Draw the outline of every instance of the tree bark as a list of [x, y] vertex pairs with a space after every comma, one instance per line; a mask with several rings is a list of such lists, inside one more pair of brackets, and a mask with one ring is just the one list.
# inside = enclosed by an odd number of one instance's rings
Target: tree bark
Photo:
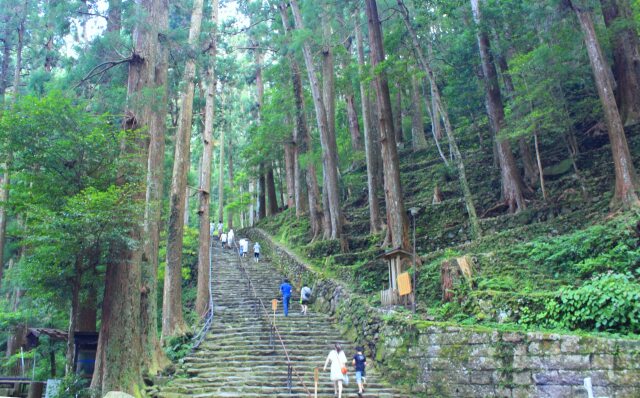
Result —
[[[302, 49], [312, 94], [318, 127], [321, 137], [321, 143], [323, 151], [323, 167], [327, 175], [326, 181], [328, 186], [326, 186], [328, 198], [329, 208], [324, 211], [330, 211], [331, 223], [331, 239], [339, 239], [341, 235], [342, 224], [338, 185], [338, 177], [337, 148], [335, 140], [335, 134], [331, 134], [330, 126], [328, 120], [327, 113], [317, 77], [309, 43], [305, 39]], [[296, 0], [291, 0], [290, 3], [293, 13], [296, 29], [303, 30], [304, 26], [299, 7]], [[325, 47], [323, 50], [323, 65], [329, 62], [328, 58], [332, 53]], [[330, 85], [325, 79], [325, 86]], [[333, 69], [331, 60], [331, 71]]]
[[472, 233], [477, 239], [483, 235], [479, 224], [475, 206], [466, 175], [464, 162], [455, 138], [454, 130], [451, 124], [448, 111], [443, 102], [437, 84], [437, 80], [429, 62], [425, 56], [419, 43], [417, 35], [410, 22], [408, 12], [402, 1], [398, 0], [403, 19], [412, 39], [415, 50], [418, 55], [418, 61], [421, 67], [427, 75], [431, 88], [433, 107], [434, 112], [439, 111], [444, 121], [445, 129], [458, 173], [458, 177], [469, 218]]
[[[186, 325], [183, 318], [182, 307], [182, 280], [181, 275], [183, 240], [185, 199], [187, 176], [189, 167], [190, 145], [192, 122], [192, 112], [195, 80], [196, 64], [194, 57], [189, 57], [186, 62], [183, 79], [185, 87], [182, 97], [180, 114], [176, 136], [175, 155], [170, 196], [170, 207], [163, 305], [162, 336], [166, 338], [178, 335], [183, 335], [186, 331]], [[196, 49], [201, 28], [203, 0], [194, 0], [190, 25], [188, 44], [193, 54], [198, 53]]]
[[258, 220], [262, 220], [267, 216], [266, 209], [266, 180], [264, 172], [264, 167], [262, 164], [260, 167], [260, 172], [258, 182], [258, 191], [259, 189], [258, 196]]
[[640, 200], [638, 196], [638, 191], [640, 186], [626, 139], [623, 125], [613, 93], [613, 83], [608, 72], [609, 70], [597, 37], [590, 12], [578, 4], [577, 0], [571, 0], [570, 2], [578, 18], [588, 53], [598, 92], [603, 107], [611, 148], [615, 172], [615, 189], [611, 204], [613, 208], [619, 207], [628, 208], [640, 206]]
[[394, 116], [395, 116], [393, 121], [396, 144], [401, 145], [403, 144], [403, 140], [402, 115], [402, 90], [400, 84], [396, 82], [395, 86], [396, 90], [394, 109], [395, 107]]
[[287, 195], [286, 204], [288, 209], [294, 208], [296, 204], [295, 198], [296, 194], [295, 177], [295, 147], [293, 143], [293, 137], [291, 141], [285, 143], [284, 149], [285, 171], [286, 187]]
[[250, 196], [250, 202], [248, 207], [249, 215], [249, 227], [253, 227], [255, 223], [255, 203], [254, 203], [256, 199], [254, 194], [255, 190], [255, 180], [251, 179], [249, 182], [249, 189], [248, 189]]
[[169, 5], [167, 0], [155, 1], [151, 17], [154, 22], [150, 28], [156, 51], [155, 58], [153, 87], [156, 93], [152, 98], [151, 112], [149, 122], [149, 141], [147, 165], [147, 178], [144, 229], [145, 242], [144, 247], [145, 259], [142, 271], [142, 289], [141, 302], [143, 361], [149, 374], [155, 374], [168, 363], [168, 359], [161, 347], [158, 328], [158, 299], [157, 301], [160, 231], [162, 220], [162, 207], [164, 175], [166, 118], [168, 97], [167, 93], [168, 59], [169, 50], [167, 44], [161, 39], [166, 35], [169, 28]]
[[363, 148], [360, 130], [359, 122], [355, 104], [355, 97], [353, 93], [350, 93], [345, 96], [347, 110], [348, 124], [351, 137], [351, 146], [353, 151], [358, 152], [363, 150]]
[[[4, 36], [1, 40], [3, 44], [2, 49], [2, 61], [0, 64], [0, 105], [4, 105], [6, 90], [9, 83], [9, 65], [11, 49], [10, 31], [7, 25], [4, 30], [3, 35]], [[3, 21], [5, 23], [9, 24], [7, 21]]]
[[4, 250], [6, 242], [6, 231], [8, 212], [7, 204], [8, 204], [10, 185], [9, 161], [1, 166], [5, 170], [0, 170], [1, 174], [0, 185], [0, 287], [2, 286], [2, 282], [4, 267]]
[[[640, 122], [640, 54], [638, 34], [633, 23], [633, 17], [630, 5], [628, 0], [600, 0], [605, 23], [608, 29], [612, 31], [610, 35], [613, 52], [613, 73], [616, 81], [615, 96], [621, 118], [625, 126]], [[625, 27], [615, 26], [619, 23], [626, 24]]]
[[85, 295], [80, 302], [77, 319], [77, 330], [83, 332], [96, 332], [97, 316], [97, 293], [96, 288], [92, 283], [86, 290]]
[[[231, 140], [228, 147], [229, 156], [228, 163], [229, 181], [229, 185], [230, 191], [233, 196], [234, 189], [234, 182], [233, 184], [234, 179], [233, 156], [233, 148]], [[227, 214], [227, 227], [229, 230], [233, 228], [233, 213], [231, 209], [228, 209]], [[233, 197], [231, 198], [233, 201]]]
[[220, 131], [219, 146], [220, 144], [219, 161], [218, 191], [218, 219], [219, 223], [222, 223], [224, 219], [224, 179], [225, 171], [224, 173], [225, 149], [225, 128], [221, 128]]
[[[379, 189], [378, 169], [377, 155], [378, 141], [374, 139], [374, 133], [372, 125], [371, 107], [366, 82], [361, 80], [359, 85], [360, 89], [363, 119], [365, 152], [365, 156], [367, 167], [367, 176], [368, 198], [370, 225], [370, 233], [375, 234], [379, 232], [381, 226], [379, 205], [377, 193]], [[360, 26], [359, 12], [356, 12], [357, 17], [354, 24], [356, 36], [358, 59], [358, 66], [359, 74], [362, 75], [365, 70], [365, 59], [362, 32]]]
[[199, 195], [199, 207], [198, 211], [199, 221], [198, 273], [196, 303], [195, 308], [197, 314], [203, 315], [209, 309], [209, 276], [210, 254], [209, 248], [211, 244], [210, 223], [211, 223], [210, 214], [211, 173], [213, 148], [213, 131], [215, 119], [215, 104], [216, 82], [215, 67], [217, 44], [218, 0], [213, 0], [211, 6], [211, 27], [209, 45], [207, 50], [208, 60], [208, 65], [206, 73], [206, 89], [205, 112], [203, 139], [203, 147]]
[[73, 371], [74, 350], [75, 346], [74, 341], [75, 332], [77, 328], [77, 322], [79, 306], [79, 299], [82, 277], [82, 265], [83, 257], [82, 250], [76, 254], [74, 265], [74, 276], [72, 284], [71, 301], [67, 339], [66, 355], [65, 374], [67, 376], [71, 375]]
[[278, 205], [275, 184], [273, 166], [271, 162], [269, 162], [266, 169], [265, 178], [267, 200], [266, 217], [272, 216], [278, 213]]
[[[394, 248], [410, 249], [407, 217], [405, 210], [402, 191], [398, 156], [392, 122], [393, 118], [388, 84], [385, 71], [383, 70], [376, 74], [374, 80], [376, 91], [382, 150], [385, 196], [388, 228], [387, 235]], [[366, 0], [366, 12], [368, 20], [372, 68], [377, 68], [385, 59], [382, 34], [376, 0]]]
[[21, 74], [22, 66], [22, 59], [24, 42], [25, 26], [25, 21], [27, 13], [26, 4], [25, 5], [24, 14], [19, 23], [17, 31], [17, 39], [16, 58], [15, 65], [13, 86], [14, 92], [14, 103], [20, 95]]
[[478, 43], [484, 80], [486, 87], [486, 106], [490, 124], [496, 141], [496, 147], [501, 173], [502, 192], [503, 200], [508, 207], [510, 212], [518, 212], [526, 208], [523, 193], [523, 183], [517, 168], [509, 140], [499, 136], [504, 124], [504, 110], [495, 67], [490, 50], [490, 43], [487, 34], [481, 29], [481, 15], [478, 0], [471, 0], [471, 3], [474, 19], [478, 27], [476, 34]]
[[[141, 373], [143, 354], [141, 331], [141, 302], [143, 239], [144, 233], [143, 228], [144, 214], [130, 219], [127, 226], [129, 230], [127, 239], [112, 243], [105, 278], [105, 287], [102, 308], [102, 317], [94, 372], [91, 387], [102, 391], [102, 395], [109, 391], [121, 391], [134, 395], [141, 393], [142, 379]], [[138, 130], [144, 131], [148, 127], [151, 111], [151, 104], [145, 100], [145, 94], [154, 85], [156, 60], [156, 36], [152, 33], [157, 22], [152, 19], [157, 7], [162, 7], [161, 3], [151, 0], [145, 0], [138, 3], [140, 19], [134, 31], [134, 53], [129, 65], [128, 88], [128, 108], [125, 112], [124, 128], [131, 131]], [[123, 144], [123, 150], [143, 171], [148, 161], [147, 137], [138, 137], [135, 142]], [[120, 175], [134, 175], [134, 183], [139, 186], [132, 199], [141, 202], [145, 200], [145, 184], [135, 180], [136, 174], [121, 169]], [[132, 245], [128, 242], [141, 242]], [[120, 178], [120, 183], [124, 183], [124, 179]]]
[[412, 73], [411, 79], [412, 99], [413, 106], [411, 107], [412, 111], [412, 148], [414, 152], [426, 148], [427, 144], [424, 132], [424, 126], [422, 108], [419, 93], [419, 82], [417, 77]]

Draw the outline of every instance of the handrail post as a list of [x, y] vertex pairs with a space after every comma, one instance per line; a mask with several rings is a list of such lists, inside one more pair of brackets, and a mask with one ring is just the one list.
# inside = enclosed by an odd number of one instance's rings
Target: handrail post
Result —
[[290, 395], [292, 392], [292, 367], [290, 363], [288, 363], [287, 378], [287, 385], [289, 393]]

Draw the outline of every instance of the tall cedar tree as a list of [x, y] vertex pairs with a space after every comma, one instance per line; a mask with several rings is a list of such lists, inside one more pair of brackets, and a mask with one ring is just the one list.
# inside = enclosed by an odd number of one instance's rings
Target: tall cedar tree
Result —
[[[390, 242], [394, 248], [409, 249], [407, 214], [405, 210], [401, 184], [399, 162], [393, 125], [392, 109], [386, 72], [382, 70], [377, 72], [374, 79], [380, 129], [380, 138], [382, 150], [385, 197], [388, 229], [386, 241]], [[365, 0], [368, 21], [371, 55], [371, 67], [377, 69], [385, 60], [382, 31], [378, 13], [376, 0]]]
[[[110, 391], [122, 391], [137, 395], [141, 393], [142, 379], [141, 370], [143, 363], [143, 343], [141, 331], [141, 298], [143, 245], [131, 245], [121, 241], [112, 250], [105, 277], [105, 289], [102, 310], [102, 319], [94, 372], [91, 387], [101, 389], [103, 395]], [[166, 2], [154, 0], [140, 1], [137, 12], [142, 16], [134, 32], [134, 52], [129, 63], [129, 71], [127, 92], [129, 105], [125, 115], [125, 128], [132, 131], [147, 131], [153, 114], [152, 104], [144, 98], [145, 91], [155, 86], [156, 62], [159, 47], [157, 19], [168, 12]], [[130, 154], [142, 171], [146, 169], [148, 158], [147, 137], [138, 136], [124, 146], [124, 151]], [[132, 242], [143, 242], [142, 214], [140, 220], [131, 220], [129, 238]], [[145, 185], [140, 183], [135, 199], [141, 201], [145, 200]]]
[[595, 80], [598, 93], [604, 112], [614, 165], [615, 175], [615, 189], [611, 204], [613, 208], [619, 207], [628, 208], [640, 206], [640, 201], [638, 194], [640, 186], [626, 139], [623, 125], [614, 96], [613, 87], [614, 83], [609, 74], [609, 67], [601, 49], [595, 30], [590, 10], [580, 0], [570, 0], [570, 4], [577, 16], [583, 35]]
[[204, 127], [204, 131], [202, 139], [203, 145], [199, 194], [199, 205], [198, 209], [199, 223], [198, 277], [197, 282], [196, 312], [202, 316], [209, 309], [209, 271], [210, 253], [209, 249], [211, 236], [209, 227], [210, 221], [210, 204], [211, 176], [213, 145], [213, 136], [215, 101], [216, 81], [215, 68], [217, 41], [218, 9], [218, 0], [213, 0], [211, 6], [211, 29], [209, 33], [210, 39], [206, 52], [208, 56], [208, 65], [206, 73], [206, 91]]
[[[375, 138], [369, 94], [366, 81], [361, 78], [359, 86], [360, 90], [363, 119], [365, 152], [365, 157], [367, 168], [367, 177], [368, 197], [370, 228], [370, 233], [375, 234], [379, 232], [381, 226], [379, 201], [378, 194], [380, 183], [378, 177], [379, 173], [377, 169], [380, 165], [377, 161], [379, 146]], [[365, 74], [365, 58], [362, 31], [360, 25], [359, 11], [357, 11], [354, 25], [355, 29], [358, 58], [358, 70], [360, 75]]]
[[186, 332], [186, 325], [183, 318], [182, 305], [182, 258], [185, 204], [187, 193], [187, 178], [189, 166], [191, 130], [192, 126], [194, 89], [195, 83], [197, 46], [201, 28], [203, 5], [203, 0], [195, 0], [193, 4], [189, 34], [188, 45], [190, 49], [183, 76], [184, 88], [181, 98], [181, 106], [176, 137], [174, 163], [170, 196], [170, 209], [167, 239], [167, 248], [163, 303], [162, 336], [167, 337], [182, 335]]
[[504, 126], [504, 109], [495, 67], [491, 53], [489, 39], [487, 33], [483, 30], [478, 0], [470, 0], [474, 19], [477, 25], [476, 33], [480, 55], [484, 80], [486, 88], [486, 106], [491, 128], [494, 134], [501, 175], [502, 191], [502, 198], [510, 212], [518, 212], [526, 208], [523, 194], [523, 183], [515, 161], [509, 139], [499, 136]]
[[[325, 212], [329, 212], [330, 218], [331, 239], [340, 239], [342, 226], [338, 180], [337, 147], [335, 144], [335, 134], [331, 134], [330, 128], [327, 116], [327, 111], [316, 73], [311, 51], [311, 47], [306, 39], [302, 45], [303, 56], [308, 76], [315, 110], [318, 128], [320, 132], [323, 162], [324, 178], [325, 185], [323, 191], [326, 191], [328, 206], [324, 206]], [[293, 0], [290, 3], [294, 18], [294, 22], [296, 29], [303, 30], [304, 26], [301, 13], [297, 1]], [[326, 64], [333, 61], [325, 60], [322, 61], [326, 69], [330, 67]], [[330, 84], [327, 80], [328, 76], [324, 74], [325, 82], [325, 86]], [[329, 51], [325, 46], [323, 49], [323, 55]], [[323, 56], [328, 58], [328, 54]]]
[[[297, 169], [301, 169], [300, 164], [300, 157], [305, 156], [311, 148], [312, 142], [307, 123], [305, 105], [304, 93], [300, 67], [292, 53], [287, 54], [291, 70], [292, 85], [293, 87], [296, 112], [295, 123], [295, 132], [294, 141], [298, 152], [296, 161], [298, 162]], [[317, 172], [313, 162], [307, 162], [305, 175], [306, 179], [310, 222], [313, 240], [320, 235], [322, 227], [322, 209], [320, 203], [320, 194], [317, 179]], [[289, 41], [292, 29], [288, 16], [287, 7], [286, 3], [282, 2], [278, 6], [287, 37], [287, 42]], [[301, 181], [300, 176], [295, 181]]]

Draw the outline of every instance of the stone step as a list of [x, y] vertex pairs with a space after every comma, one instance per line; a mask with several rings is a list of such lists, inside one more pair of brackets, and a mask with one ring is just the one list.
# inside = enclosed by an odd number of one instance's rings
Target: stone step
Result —
[[[333, 397], [333, 388], [328, 372], [321, 371], [327, 355], [334, 343], [339, 342], [347, 353], [354, 352], [353, 344], [340, 335], [332, 323], [332, 318], [324, 314], [311, 312], [306, 316], [301, 315], [297, 292], [293, 292], [288, 318], [284, 316], [280, 300], [275, 316], [271, 310], [271, 300], [279, 297], [279, 286], [283, 278], [268, 262], [255, 263], [243, 260], [243, 264], [251, 278], [258, 298], [254, 297], [248, 282], [241, 271], [238, 257], [231, 250], [224, 251], [214, 250], [214, 268], [212, 290], [214, 305], [214, 317], [212, 326], [199, 348], [184, 359], [175, 378], [159, 391], [155, 389], [151, 396], [161, 398], [208, 397], [309, 397], [301, 386], [300, 377], [312, 392], [314, 369], [320, 369], [320, 380], [318, 391], [320, 397]], [[367, 370], [369, 381], [366, 397], [404, 397], [383, 382], [372, 365]], [[274, 320], [279, 333], [286, 346], [290, 362], [288, 360], [277, 336], [271, 344], [271, 324]], [[355, 374], [350, 366], [352, 384], [344, 390], [343, 397], [356, 397]], [[286, 387], [287, 381], [287, 366], [292, 363], [295, 369], [291, 395]]]

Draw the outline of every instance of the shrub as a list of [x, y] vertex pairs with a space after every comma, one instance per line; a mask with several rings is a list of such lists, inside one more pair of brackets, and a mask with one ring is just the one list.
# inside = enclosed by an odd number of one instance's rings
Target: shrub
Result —
[[546, 322], [548, 326], [570, 329], [576, 329], [628, 333], [640, 333], [640, 284], [633, 275], [611, 273], [595, 277], [577, 288], [562, 288], [558, 297], [547, 301], [544, 311], [537, 316], [538, 320]]

